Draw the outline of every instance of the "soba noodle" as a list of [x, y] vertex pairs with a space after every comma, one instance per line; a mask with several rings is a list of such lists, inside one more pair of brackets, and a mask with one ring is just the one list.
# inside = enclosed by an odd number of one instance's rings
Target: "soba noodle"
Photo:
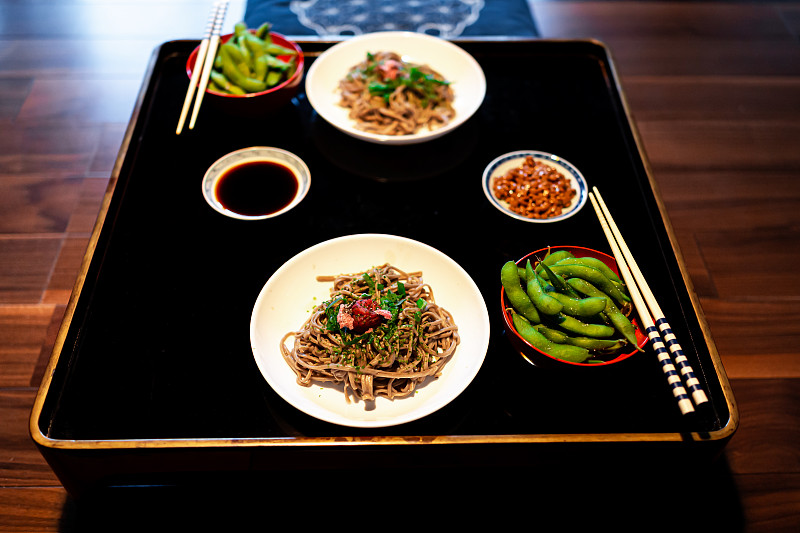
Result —
[[[350, 402], [350, 391], [361, 400], [372, 400], [380, 396], [391, 399], [408, 396], [429, 376], [437, 377], [461, 341], [451, 313], [436, 305], [431, 287], [423, 282], [421, 273], [406, 273], [388, 263], [360, 273], [318, 278], [318, 281], [333, 281], [330, 299], [314, 308], [310, 316], [299, 330], [287, 333], [280, 342], [281, 353], [296, 375], [298, 385], [309, 386], [315, 382], [343, 383], [346, 402]], [[294, 341], [290, 348], [287, 343], [292, 337]], [[363, 309], [375, 309], [365, 314]]]
[[350, 108], [349, 117], [355, 121], [358, 128], [368, 132], [389, 135], [403, 135], [416, 133], [424, 127], [433, 130], [449, 122], [456, 115], [452, 105], [454, 94], [449, 82], [443, 76], [426, 65], [418, 65], [404, 62], [395, 52], [379, 52], [374, 54], [368, 54], [366, 59], [353, 67], [340, 82], [341, 98], [340, 105]]

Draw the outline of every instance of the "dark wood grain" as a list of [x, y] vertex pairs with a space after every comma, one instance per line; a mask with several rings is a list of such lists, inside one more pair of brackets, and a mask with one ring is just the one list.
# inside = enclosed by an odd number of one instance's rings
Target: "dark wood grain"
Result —
[[[800, 2], [733, 2], [533, 1], [534, 15], [544, 38], [596, 38], [607, 44], [613, 53], [624, 90], [693, 283], [734, 390], [741, 417], [741, 426], [718, 462], [702, 479], [704, 490], [693, 494], [712, 511], [700, 518], [722, 530], [749, 532], [800, 531], [800, 282], [796, 272], [800, 250]], [[32, 443], [27, 428], [31, 406], [90, 235], [153, 48], [165, 40], [200, 37], [209, 2], [111, 2], [0, 0], [0, 254], [0, 531], [120, 530], [102, 522], [110, 516], [134, 526], [156, 527], [123, 497], [104, 514], [99, 508], [79, 511]], [[144, 498], [136, 502], [188, 513], [195, 508], [180, 500]], [[640, 493], [669, 497], [662, 482], [642, 476]], [[490, 478], [499, 484], [519, 482], [520, 473], [506, 472]], [[209, 515], [222, 521], [227, 514], [207, 502]], [[234, 4], [229, 22], [243, 12], [242, 2]], [[642, 495], [637, 497], [644, 510], [656, 512]], [[160, 525], [178, 528], [180, 521], [168, 520]], [[535, 473], [524, 473], [528, 485]]]

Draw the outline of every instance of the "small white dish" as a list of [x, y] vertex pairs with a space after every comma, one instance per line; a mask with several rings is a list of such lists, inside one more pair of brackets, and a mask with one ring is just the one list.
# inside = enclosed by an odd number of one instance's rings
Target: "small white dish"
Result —
[[[351, 427], [385, 427], [409, 422], [433, 413], [455, 399], [472, 381], [481, 367], [488, 348], [490, 328], [488, 312], [483, 296], [468, 273], [453, 260], [435, 248], [404, 237], [378, 234], [359, 234], [332, 239], [308, 248], [288, 261], [271, 276], [257, 297], [251, 317], [250, 338], [255, 361], [263, 376], [276, 393], [300, 411], [324, 421]], [[297, 384], [294, 372], [281, 354], [280, 343], [286, 334], [301, 327], [314, 307], [330, 298], [331, 283], [317, 281], [316, 276], [360, 272], [388, 262], [406, 271], [421, 271], [424, 281], [431, 286], [437, 304], [451, 313], [460, 335], [460, 344], [438, 378], [429, 378], [418, 387], [414, 395], [392, 400], [379, 396], [374, 402], [346, 401], [342, 385], [313, 384], [308, 387]], [[286, 341], [290, 349], [291, 338]]]
[[[310, 172], [304, 161], [294, 154], [282, 149], [271, 147], [249, 147], [232, 152], [220, 158], [208, 168], [202, 181], [202, 193], [208, 204], [216, 211], [226, 216], [242, 220], [261, 220], [278, 216], [292, 209], [304, 199], [310, 187]], [[247, 176], [242, 172], [248, 170]]]
[[[323, 53], [313, 62], [306, 75], [306, 94], [311, 105], [322, 118], [339, 130], [355, 138], [374, 143], [395, 145], [420, 143], [440, 137], [457, 128], [469, 119], [482, 104], [486, 91], [486, 79], [478, 62], [460, 47], [444, 39], [415, 32], [388, 32], [371, 33], [350, 38], [333, 46]], [[340, 100], [339, 83], [352, 67], [364, 60], [368, 52], [374, 53], [383, 51], [398, 53], [405, 61], [428, 65], [451, 82], [454, 93], [453, 105], [456, 116], [447, 124], [431, 131], [424, 129], [414, 134], [404, 135], [383, 135], [366, 132], [355, 128], [355, 122], [348, 116], [349, 110], [339, 105]]]
[[[545, 152], [529, 150], [522, 150], [508, 153], [498, 157], [489, 164], [484, 171], [482, 178], [482, 186], [484, 193], [491, 204], [506, 215], [526, 222], [539, 223], [548, 223], [562, 221], [576, 214], [586, 203], [588, 196], [588, 189], [586, 181], [581, 172], [573, 165], [567, 161], [555, 155]], [[564, 209], [560, 215], [548, 218], [539, 219], [527, 217], [511, 210], [505, 202], [500, 200], [491, 192], [493, 180], [522, 165], [527, 156], [531, 156], [555, 168], [569, 180], [576, 193], [570, 205]]]

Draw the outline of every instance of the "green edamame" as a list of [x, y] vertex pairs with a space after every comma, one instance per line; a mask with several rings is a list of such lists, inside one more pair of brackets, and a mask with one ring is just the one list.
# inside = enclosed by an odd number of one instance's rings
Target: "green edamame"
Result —
[[266, 47], [266, 53], [273, 56], [292, 55], [296, 54], [295, 50], [290, 48], [284, 47], [273, 42], [267, 42]]
[[230, 42], [226, 42], [220, 48], [220, 53], [222, 57], [222, 72], [228, 79], [232, 83], [240, 87], [247, 92], [259, 92], [265, 90], [266, 86], [265, 82], [253, 78], [241, 50]]
[[567, 343], [568, 335], [561, 331], [539, 324], [534, 326], [536, 330], [540, 332], [546, 339], [554, 343], [561, 344]]
[[551, 270], [548, 265], [542, 263], [540, 265], [555, 288], [567, 295], [577, 299], [579, 296], [571, 286], [569, 286], [563, 278]]
[[623, 305], [630, 301], [630, 297], [622, 292], [619, 286], [615, 284], [599, 270], [595, 268], [583, 265], [573, 264], [565, 265], [553, 265], [549, 268], [554, 272], [562, 275], [566, 278], [579, 278], [591, 283], [608, 295], [621, 305]]
[[542, 289], [548, 294], [556, 291], [557, 290], [550, 281], [542, 277], [537, 275], [537, 278]]
[[540, 323], [540, 316], [536, 308], [523, 288], [522, 285], [516, 263], [509, 261], [501, 267], [501, 283], [505, 291], [507, 297], [513, 308], [524, 316], [528, 320], [534, 323]]
[[271, 70], [267, 73], [266, 80], [267, 86], [273, 86], [277, 85], [280, 81], [282, 77], [281, 73], [277, 71]]
[[269, 70], [269, 66], [264, 56], [260, 56], [254, 60], [254, 70], [253, 75], [254, 79], [261, 81], [266, 81], [267, 74]]
[[526, 277], [527, 281], [526, 288], [526, 292], [529, 297], [538, 311], [547, 315], [555, 315], [561, 312], [563, 305], [557, 300], [545, 292], [540, 282], [533, 269], [529, 259], [526, 264]]
[[579, 299], [557, 292], [550, 292], [549, 295], [557, 300], [562, 304], [564, 313], [575, 317], [592, 317], [603, 311], [606, 307], [607, 297], [588, 297]]
[[535, 328], [546, 338], [552, 342], [562, 344], [570, 344], [584, 348], [588, 350], [603, 352], [613, 351], [622, 347], [627, 343], [623, 340], [617, 339], [604, 339], [585, 337], [581, 337], [568, 335], [560, 331], [541, 325], [536, 325]]
[[606, 263], [593, 257], [577, 257], [565, 249], [547, 253], [543, 260], [526, 260], [525, 267], [510, 260], [501, 269], [501, 279], [510, 303], [513, 326], [522, 337], [537, 349], [554, 357], [576, 362], [601, 363], [629, 344], [640, 351], [634, 325], [621, 310], [630, 308], [630, 299], [625, 285]]
[[568, 315], [562, 313], [557, 318], [558, 326], [568, 331], [579, 335], [596, 338], [603, 338], [610, 337], [616, 332], [613, 327], [601, 324], [586, 323]]
[[265, 21], [255, 32], [256, 36], [263, 40], [267, 38], [271, 29], [271, 23]]
[[240, 95], [246, 94], [246, 92], [240, 87], [230, 82], [225, 75], [220, 72], [213, 70], [210, 73], [210, 77], [216, 88], [223, 92], [231, 94]]
[[531, 324], [520, 315], [516, 313], [512, 313], [512, 318], [513, 324], [520, 336], [537, 349], [555, 358], [578, 363], [586, 361], [590, 356], [589, 352], [587, 349], [569, 344], [560, 344], [551, 342]]
[[[606, 298], [607, 302], [606, 307], [602, 313], [627, 340], [641, 351], [638, 345], [633, 324], [619, 309], [610, 298]], [[572, 278], [566, 281], [577, 291], [589, 297], [603, 296], [605, 294], [591, 283], [579, 278]]]
[[554, 252], [548, 252], [544, 259], [540, 262], [542, 264], [551, 265], [561, 260], [574, 257], [572, 253], [566, 250], [558, 250]]
[[240, 37], [247, 33], [247, 26], [245, 22], [243, 21], [239, 21], [234, 24], [234, 31], [233, 33], [235, 37]]
[[602, 272], [611, 280], [618, 283], [622, 283], [622, 281], [616, 273], [603, 261], [597, 258], [588, 256], [584, 257], [575, 257], [562, 259], [557, 262], [557, 264], [576, 264], [588, 266], [598, 269]]
[[228, 81], [224, 86], [219, 75], [213, 85], [224, 92], [236, 95], [259, 92], [278, 85], [295, 74], [297, 67], [297, 51], [273, 42], [270, 32], [271, 27], [270, 23], [264, 23], [256, 31], [250, 31], [244, 22], [239, 22], [234, 25], [234, 31], [230, 39], [219, 46], [214, 61], [214, 70]]
[[267, 53], [266, 50], [267, 43], [265, 41], [254, 34], [246, 31], [241, 37], [241, 41], [244, 46], [253, 56], [254, 59], [262, 56]]
[[604, 353], [613, 352], [627, 345], [626, 341], [618, 339], [601, 339], [585, 337], [576, 337], [568, 336], [566, 342], [570, 344], [584, 348], [588, 350]]

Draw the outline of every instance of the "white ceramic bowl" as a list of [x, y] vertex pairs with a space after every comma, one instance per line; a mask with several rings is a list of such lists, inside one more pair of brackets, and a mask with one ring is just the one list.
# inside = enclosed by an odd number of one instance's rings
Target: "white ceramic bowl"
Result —
[[[486, 80], [481, 67], [473, 57], [456, 45], [441, 38], [415, 32], [377, 32], [351, 38], [333, 46], [323, 53], [313, 62], [306, 75], [306, 93], [311, 105], [322, 118], [341, 131], [356, 138], [375, 143], [386, 144], [410, 144], [423, 142], [440, 137], [458, 128], [475, 113], [483, 101], [486, 91]], [[356, 128], [355, 123], [348, 115], [348, 109], [340, 106], [339, 82], [353, 66], [364, 60], [368, 52], [376, 53], [381, 51], [397, 52], [406, 61], [430, 66], [451, 82], [454, 93], [455, 117], [448, 124], [431, 131], [424, 129], [414, 134], [404, 135], [383, 135], [366, 132]]]
[[[210, 166], [204, 176], [202, 183], [202, 193], [209, 206], [219, 213], [232, 218], [243, 220], [260, 220], [278, 216], [292, 209], [304, 199], [310, 187], [310, 172], [304, 161], [294, 154], [280, 148], [256, 146], [237, 150], [222, 157]], [[236, 195], [244, 198], [250, 209], [238, 211], [226, 202], [219, 186], [221, 180], [228, 179], [234, 169], [250, 163], [266, 163], [265, 167], [274, 165], [276, 173], [267, 168], [257, 169], [253, 175], [264, 183], [253, 183], [251, 178], [249, 185], [241, 186]], [[255, 211], [260, 206], [269, 206], [260, 211]]]
[[[315, 245], [299, 253], [273, 273], [257, 297], [251, 317], [250, 336], [254, 358], [265, 380], [284, 399], [302, 412], [328, 422], [353, 427], [381, 427], [397, 425], [419, 419], [447, 405], [466, 389], [480, 370], [488, 349], [490, 327], [488, 311], [480, 290], [466, 271], [452, 259], [429, 245], [400, 236], [376, 234], [358, 234], [335, 238]], [[440, 377], [428, 379], [418, 387], [414, 395], [393, 400], [377, 397], [373, 405], [363, 401], [346, 402], [341, 384], [314, 384], [307, 388], [298, 384], [294, 372], [281, 355], [280, 346], [287, 332], [296, 331], [308, 317], [312, 309], [329, 298], [331, 283], [318, 282], [315, 276], [359, 272], [387, 262], [407, 271], [421, 271], [424, 281], [432, 287], [438, 304], [450, 312], [458, 328], [461, 341], [450, 361], [445, 364]], [[286, 339], [285, 344], [289, 348], [294, 340]]]

